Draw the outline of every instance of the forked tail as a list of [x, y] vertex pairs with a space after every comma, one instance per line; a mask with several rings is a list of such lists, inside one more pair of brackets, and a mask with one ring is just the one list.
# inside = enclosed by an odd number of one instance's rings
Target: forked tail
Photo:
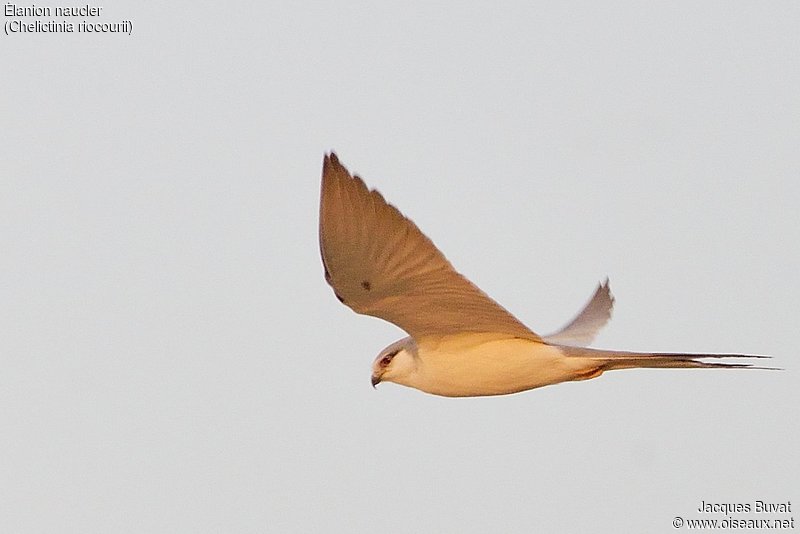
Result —
[[[744, 363], [725, 361], [718, 361], [722, 359], [767, 359], [771, 356], [740, 354], [707, 354], [673, 353], [646, 353], [619, 351], [612, 351], [579, 347], [560, 346], [566, 356], [574, 357], [587, 358], [596, 362], [597, 366], [594, 371], [587, 374], [586, 378], [591, 378], [609, 370], [636, 368], [737, 368], [779, 370], [773, 367], [758, 366], [752, 363]], [[717, 361], [702, 361], [706, 359]]]

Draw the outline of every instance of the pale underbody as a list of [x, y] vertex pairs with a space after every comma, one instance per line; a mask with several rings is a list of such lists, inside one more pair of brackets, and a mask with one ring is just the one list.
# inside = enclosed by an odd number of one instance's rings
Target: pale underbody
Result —
[[464, 334], [432, 338], [424, 338], [417, 343], [417, 353], [413, 363], [404, 373], [393, 376], [388, 380], [433, 394], [445, 396], [483, 396], [509, 394], [567, 381], [592, 378], [600, 374], [601, 362], [594, 358], [567, 356], [559, 347], [529, 340], [489, 334]]

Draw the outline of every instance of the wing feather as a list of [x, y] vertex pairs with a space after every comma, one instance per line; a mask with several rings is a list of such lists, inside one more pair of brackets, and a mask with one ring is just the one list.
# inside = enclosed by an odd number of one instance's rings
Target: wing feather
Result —
[[395, 324], [417, 339], [427, 336], [455, 334], [461, 332], [489, 332], [538, 341], [542, 339], [454, 269], [444, 256], [416, 225], [393, 206], [387, 203], [379, 192], [369, 189], [358, 176], [352, 176], [332, 152], [324, 160], [321, 190], [319, 235], [321, 253], [326, 279], [340, 300], [356, 312], [381, 318]]
[[568, 324], [556, 333], [543, 337], [544, 341], [550, 344], [567, 345], [579, 347], [588, 346], [596, 336], [599, 331], [608, 321], [611, 315], [614, 299], [611, 294], [608, 278], [604, 283], [600, 284], [593, 296], [579, 314]]

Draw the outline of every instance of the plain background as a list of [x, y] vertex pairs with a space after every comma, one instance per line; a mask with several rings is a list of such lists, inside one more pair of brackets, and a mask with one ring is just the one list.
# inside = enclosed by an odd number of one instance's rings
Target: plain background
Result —
[[[699, 518], [699, 502], [798, 501], [800, 435], [797, 353], [800, 138], [800, 5], [795, 2], [717, 2], [319, 3], [106, 3], [98, 22], [133, 21], [133, 35], [2, 34], [0, 220], [0, 530], [10, 533], [211, 532], [673, 532], [672, 517]], [[445, 399], [390, 384], [369, 387], [370, 362], [381, 348], [405, 334], [386, 322], [356, 315], [338, 303], [323, 279], [317, 244], [318, 187], [323, 152], [331, 150], [417, 223], [465, 274], [539, 333], [550, 333], [572, 317], [606, 275], [618, 300], [613, 318], [594, 345], [622, 350], [768, 353], [784, 371], [635, 370], [501, 398]], [[745, 518], [786, 518], [782, 515], [733, 514]]]

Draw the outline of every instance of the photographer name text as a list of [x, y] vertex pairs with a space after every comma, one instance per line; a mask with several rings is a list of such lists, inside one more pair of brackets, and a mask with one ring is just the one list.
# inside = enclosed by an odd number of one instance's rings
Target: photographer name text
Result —
[[735, 513], [763, 513], [767, 514], [784, 513], [791, 513], [791, 502], [789, 501], [775, 503], [759, 500], [749, 503], [717, 503], [707, 502], [703, 500], [697, 510], [699, 513], [719, 513], [728, 515]]

